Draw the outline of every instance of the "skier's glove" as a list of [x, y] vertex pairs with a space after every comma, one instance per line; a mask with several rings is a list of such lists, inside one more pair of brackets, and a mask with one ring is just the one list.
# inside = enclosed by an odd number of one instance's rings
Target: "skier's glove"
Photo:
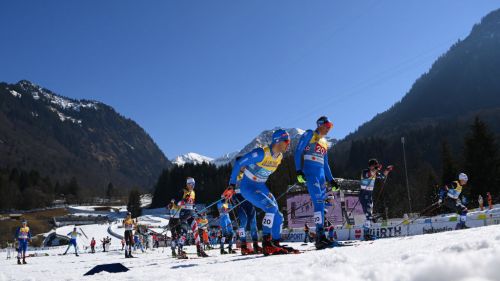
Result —
[[223, 193], [222, 197], [226, 199], [227, 200], [231, 199], [232, 197], [235, 193], [234, 189], [235, 185], [234, 184], [230, 184]]
[[442, 200], [441, 197], [438, 201], [438, 205], [441, 205], [442, 204]]
[[297, 181], [301, 184], [307, 183], [306, 182], [304, 173], [300, 170], [298, 171], [297, 172]]
[[334, 192], [339, 191], [339, 185], [337, 181], [338, 180], [333, 179], [328, 183], [330, 183], [331, 189]]

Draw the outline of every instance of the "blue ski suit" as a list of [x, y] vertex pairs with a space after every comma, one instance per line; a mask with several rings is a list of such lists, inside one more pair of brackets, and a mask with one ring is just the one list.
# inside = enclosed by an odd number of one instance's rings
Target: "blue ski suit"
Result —
[[28, 242], [32, 237], [32, 235], [29, 227], [27, 226], [25, 227], [19, 227], [17, 228], [15, 236], [18, 241], [19, 245], [18, 250], [18, 258], [24, 257], [28, 247]]
[[314, 222], [316, 225], [316, 232], [319, 236], [324, 235], [324, 217], [325, 201], [327, 197], [326, 181], [331, 181], [333, 178], [328, 161], [328, 143], [324, 137], [321, 137], [317, 131], [307, 130], [302, 136], [296, 148], [294, 157], [295, 161], [296, 170], [304, 173], [309, 194], [314, 207]]
[[262, 209], [265, 213], [263, 221], [263, 235], [271, 235], [273, 240], [280, 240], [283, 220], [283, 216], [279, 211], [278, 204], [274, 197], [270, 192], [269, 188], [265, 184], [268, 178], [278, 167], [281, 162], [283, 156], [281, 153], [274, 156], [270, 147], [263, 148], [257, 148], [248, 153], [235, 162], [230, 180], [230, 184], [237, 185], [237, 178], [240, 171], [244, 166], [244, 175], [240, 184], [240, 189], [241, 195], [257, 208]]

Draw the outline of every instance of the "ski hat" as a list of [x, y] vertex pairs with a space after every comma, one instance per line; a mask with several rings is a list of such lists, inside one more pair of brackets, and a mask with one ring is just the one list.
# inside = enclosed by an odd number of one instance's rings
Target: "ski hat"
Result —
[[460, 173], [459, 176], [459, 180], [468, 181], [468, 176], [464, 173]]
[[188, 185], [193, 185], [194, 187], [195, 183], [195, 179], [191, 177], [188, 177], [186, 181], [187, 186]]
[[23, 219], [21, 222], [21, 224], [27, 224], [27, 220]]
[[273, 132], [272, 139], [271, 145], [284, 141], [284, 142], [288, 142], [290, 141], [290, 137], [288, 133], [284, 130], [283, 129], [279, 129]]
[[325, 125], [326, 127], [331, 128], [333, 127], [333, 123], [328, 119], [329, 118], [325, 116], [321, 116], [317, 121], [316, 123], [318, 128], [319, 127]]
[[378, 166], [379, 164], [377, 159], [373, 158], [374, 159], [370, 159], [368, 162], [368, 166], [370, 167], [371, 166]]

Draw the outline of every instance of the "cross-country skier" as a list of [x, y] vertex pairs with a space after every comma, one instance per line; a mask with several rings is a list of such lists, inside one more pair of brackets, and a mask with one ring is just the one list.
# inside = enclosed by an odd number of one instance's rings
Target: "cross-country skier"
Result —
[[264, 255], [286, 254], [294, 250], [280, 246], [281, 232], [283, 220], [283, 215], [279, 212], [278, 203], [266, 185], [266, 181], [271, 174], [276, 171], [283, 158], [283, 153], [287, 151], [290, 143], [290, 138], [288, 133], [281, 129], [277, 129], [272, 136], [272, 141], [270, 145], [263, 148], [257, 148], [248, 153], [235, 162], [232, 172], [229, 184], [229, 188], [234, 190], [237, 183], [237, 178], [242, 168], [244, 168], [244, 176], [240, 184], [241, 195], [247, 200], [255, 206], [266, 212], [263, 221], [263, 251]]
[[124, 238], [126, 243], [125, 252], [125, 258], [133, 258], [132, 253], [132, 246], [134, 245], [134, 241], [133, 232], [136, 226], [136, 222], [132, 219], [132, 215], [131, 212], [128, 212], [126, 217], [123, 222], [123, 226], [125, 230], [124, 233]]
[[466, 224], [467, 214], [468, 211], [461, 199], [461, 195], [463, 187], [467, 184], [468, 180], [468, 176], [464, 173], [460, 173], [457, 181], [453, 181], [453, 182], [441, 188], [439, 194], [439, 199], [438, 203], [441, 205], [442, 204], [449, 209], [457, 212], [460, 216], [460, 220], [455, 229], [462, 229], [467, 228]]
[[381, 171], [382, 167], [376, 159], [370, 159], [368, 162], [368, 169], [363, 170], [361, 174], [361, 178], [360, 185], [361, 190], [359, 194], [359, 201], [361, 204], [363, 211], [365, 215], [365, 222], [363, 226], [363, 232], [365, 240], [372, 240], [378, 238], [370, 233], [370, 229], [373, 218], [373, 192], [375, 185], [377, 179], [384, 180], [387, 176], [392, 170], [394, 166], [390, 165], [382, 172]]
[[[169, 209], [170, 215], [168, 226], [168, 229], [170, 229], [171, 235], [171, 243], [172, 257], [177, 257], [177, 250], [181, 233], [181, 226], [179, 217], [180, 211], [181, 208], [177, 205], [174, 199], [173, 198], [169, 204], [168, 204], [167, 208]], [[180, 249], [179, 247], [179, 251], [181, 251]]]
[[81, 236], [82, 234], [78, 232], [76, 227], [74, 227], [73, 231], [70, 232], [66, 235], [70, 237], [70, 241], [66, 250], [63, 254], [64, 255], [66, 255], [71, 246], [73, 246], [75, 250], [75, 255], [78, 256], [79, 256], [78, 251], [77, 240], [78, 236]]
[[21, 257], [22, 259], [22, 264], [26, 264], [27, 263], [25, 259], [26, 257], [26, 253], [28, 246], [28, 242], [31, 242], [32, 236], [30, 229], [27, 224], [27, 220], [23, 220], [21, 225], [22, 226], [17, 228], [15, 236], [18, 242], [18, 250], [17, 263], [21, 265]]
[[322, 116], [316, 122], [317, 126], [316, 130], [308, 130], [302, 135], [296, 148], [294, 156], [298, 182], [307, 184], [308, 191], [311, 197], [314, 209], [314, 220], [316, 227], [316, 238], [315, 245], [317, 249], [322, 249], [335, 246], [326, 236], [324, 228], [325, 214], [325, 202], [328, 198], [327, 193], [326, 182], [329, 182], [333, 191], [338, 190], [338, 185], [336, 181], [333, 177], [331, 171], [328, 161], [328, 143], [325, 137], [334, 125], [326, 116]]
[[[222, 233], [222, 238], [220, 241], [220, 250], [221, 254], [232, 254], [236, 253], [232, 248], [232, 242], [234, 234], [233, 228], [232, 226], [232, 222], [229, 215], [229, 210], [232, 209], [232, 205], [230, 205], [229, 200], [222, 200], [217, 203], [217, 208], [219, 212], [219, 221]], [[226, 252], [224, 248], [225, 241], [228, 243], [228, 251]]]
[[[187, 239], [187, 235], [190, 228], [191, 229], [194, 237], [197, 251], [197, 255], [200, 257], [208, 257], [203, 248], [201, 244], [201, 240], [199, 234], [198, 225], [195, 218], [195, 212], [194, 208], [195, 204], [195, 179], [189, 176], [186, 180], [186, 186], [183, 190], [182, 200], [177, 204], [177, 208], [180, 208], [179, 215], [180, 227], [173, 226], [177, 239], [178, 253], [179, 258], [188, 258], [183, 250], [184, 243]], [[174, 236], [174, 233], [171, 234]]]
[[[239, 222], [238, 234], [241, 244], [241, 255], [255, 254], [262, 253], [262, 249], [258, 243], [258, 231], [256, 219], [256, 210], [254, 205], [247, 200], [245, 200], [241, 194], [240, 188], [240, 184], [242, 179], [244, 175], [244, 169], [243, 167], [237, 178], [237, 182], [233, 193], [230, 188], [226, 192], [230, 194], [225, 196], [231, 199], [235, 205], [239, 205], [237, 209], [237, 214]], [[247, 241], [247, 237], [246, 233], [249, 229], [253, 243], [253, 249], [248, 248]], [[238, 157], [234, 160], [238, 161], [242, 157]]]
[[136, 232], [133, 238], [134, 240], [134, 251], [137, 251], [135, 250], [140, 249], [142, 252], [143, 253], [145, 252], [144, 249], [143, 245], [139, 236], [138, 232]]

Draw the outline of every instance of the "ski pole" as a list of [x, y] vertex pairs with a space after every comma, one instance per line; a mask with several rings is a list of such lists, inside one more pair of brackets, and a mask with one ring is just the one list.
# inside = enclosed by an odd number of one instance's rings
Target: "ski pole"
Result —
[[[275, 199], [276, 201], [283, 197], [284, 195], [297, 186], [299, 185], [295, 184], [287, 188], [287, 190], [281, 194], [276, 198]], [[228, 210], [228, 212], [230, 212], [235, 209], [243, 203], [249, 200], [245, 199], [241, 201]], [[210, 220], [205, 224], [201, 225], [203, 226], [208, 225], [216, 219], [218, 219], [220, 218], [220, 214], [219, 216], [215, 217]]]
[[357, 206], [360, 202], [359, 197], [355, 205], [351, 208], [351, 212], [348, 214], [346, 219], [342, 225], [341, 229], [342, 228], [343, 228], [345, 224], [345, 222], [346, 224], [349, 218], [352, 214]]
[[379, 198], [380, 198], [384, 190], [385, 185], [387, 181], [388, 176], [385, 177], [379, 192], [375, 201], [372, 202], [374, 202], [374, 205], [372, 209], [373, 210], [375, 210], [375, 205], [376, 207], [375, 203], [378, 203], [379, 202]]
[[203, 209], [199, 211], [196, 210], [195, 212], [198, 213], [202, 213], [209, 209], [210, 208], [218, 203], [222, 200], [222, 198], [210, 204]]
[[[411, 223], [422, 217], [428, 212], [435, 210], [436, 208], [440, 206], [439, 203], [440, 202], [436, 202], [431, 205], [427, 207], [420, 212], [420, 215], [413, 219], [407, 222], [410, 223]], [[394, 226], [395, 227], [402, 225], [404, 222], [404, 221]]]
[[[247, 201], [247, 199], [245, 199], [241, 201], [228, 210], [228, 212], [230, 212], [236, 208], [243, 203]], [[213, 218], [206, 223], [202, 225], [200, 225], [200, 227], [204, 227], [206, 225], [211, 225], [209, 224], [222, 216], [219, 214], [220, 215]]]
[[[199, 211], [194, 210], [196, 214], [202, 213], [204, 212], [222, 200], [223, 199], [218, 199], [218, 200], [210, 204], [203, 209]], [[172, 218], [176, 216], [182, 209], [183, 208], [179, 208], [174, 214], [169, 217]], [[168, 224], [167, 227], [160, 233], [162, 234], [166, 232], [169, 228]], [[181, 224], [181, 222], [178, 222], [177, 224], [170, 227], [171, 228], [175, 227]]]
[[81, 227], [79, 227], [80, 230], [86, 238], [88, 241], [88, 237], [87, 236]]

